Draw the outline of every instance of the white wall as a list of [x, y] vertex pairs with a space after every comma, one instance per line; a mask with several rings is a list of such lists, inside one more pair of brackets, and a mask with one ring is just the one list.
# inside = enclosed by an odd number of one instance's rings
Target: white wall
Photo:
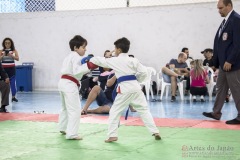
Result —
[[[172, 58], [176, 58], [182, 47], [189, 47], [191, 56], [195, 58], [202, 58], [200, 51], [208, 47], [212, 47], [215, 33], [222, 20], [216, 8], [216, 3], [207, 3], [203, 4], [193, 4], [173, 6], [146, 7], [140, 8], [109, 9], [107, 10], [91, 10], [64, 12], [23, 13], [13, 14], [0, 14], [0, 37], [1, 41], [5, 37], [12, 37], [20, 56], [20, 60], [17, 64], [24, 62], [35, 62], [33, 73], [33, 90], [57, 90], [57, 85], [60, 75], [59, 71], [63, 60], [70, 50], [68, 44], [69, 41], [74, 35], [79, 34], [86, 38], [89, 43], [87, 47], [87, 54], [102, 55], [105, 50], [114, 48], [114, 41], [124, 36], [131, 40], [130, 54], [134, 54], [144, 64], [159, 69], [167, 63]], [[239, 13], [240, 2], [234, 1], [234, 7]]]

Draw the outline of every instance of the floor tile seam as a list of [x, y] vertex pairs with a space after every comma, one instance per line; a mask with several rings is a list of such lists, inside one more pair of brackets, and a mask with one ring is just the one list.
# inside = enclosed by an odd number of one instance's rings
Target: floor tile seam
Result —
[[[70, 148], [76, 150], [82, 149], [87, 150], [103, 151], [109, 151], [110, 152], [114, 151], [126, 153], [132, 152], [133, 151], [129, 151], [125, 150], [127, 151], [117, 150], [112, 150], [104, 148], [103, 149], [99, 148], [90, 148], [79, 146], [81, 147], [75, 148]], [[44, 146], [42, 147], [43, 149], [48, 148], [60, 149], [69, 150], [69, 148], [54, 147], [51, 146], [53, 145], [48, 145], [50, 146]], [[76, 143], [82, 143], [80, 142], [84, 141], [84, 137], [83, 136], [83, 140], [79, 141], [76, 141]], [[107, 145], [104, 141], [103, 139], [102, 142], [103, 142]], [[65, 140], [68, 141], [70, 140]]]
[[35, 149], [35, 150], [27, 152], [21, 153], [21, 154], [10, 157], [6, 158], [7, 159], [9, 160], [14, 159], [12, 160], [17, 159], [18, 159], [25, 155], [29, 155], [31, 153], [38, 152], [39, 150], [40, 149]]
[[[131, 126], [131, 125], [127, 125], [127, 124], [132, 123], [136, 121], [142, 120], [139, 118], [134, 120], [121, 124], [121, 125], [126, 126]], [[132, 125], [132, 126], [136, 126], [134, 125]], [[143, 126], [145, 125], [140, 125]]]
[[106, 130], [108, 129], [102, 129], [94, 132], [92, 132], [88, 134], [84, 134], [86, 135], [82, 136], [84, 139], [84, 137], [93, 135], [98, 134], [104, 132], [108, 131]]
[[[172, 136], [184, 131], [185, 130], [186, 130], [190, 127], [180, 127], [181, 129], [170, 134], [168, 135], [170, 136], [165, 136], [166, 138], [170, 138]], [[160, 132], [161, 132], [161, 131], [160, 130]], [[161, 136], [161, 133], [160, 134]]]
[[196, 128], [193, 126], [197, 126], [207, 121], [205, 120], [199, 120], [201, 121], [197, 122], [189, 127], [190, 128]]

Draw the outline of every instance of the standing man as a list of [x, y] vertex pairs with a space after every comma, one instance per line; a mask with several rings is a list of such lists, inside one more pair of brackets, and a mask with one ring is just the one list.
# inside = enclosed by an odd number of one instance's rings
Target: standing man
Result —
[[220, 14], [224, 19], [217, 32], [215, 37], [214, 44], [213, 55], [214, 67], [219, 68], [219, 72], [217, 82], [217, 89], [218, 87], [216, 98], [213, 109], [213, 112], [208, 113], [203, 111], [204, 116], [218, 120], [220, 120], [222, 114], [221, 112], [224, 102], [226, 96], [229, 89], [229, 87], [232, 92], [232, 94], [238, 113], [236, 118], [232, 120], [226, 121], [226, 124], [240, 124], [240, 65], [240, 44], [239, 46], [240, 38], [240, 15], [233, 10], [233, 5], [231, 0], [219, 0], [217, 6]]

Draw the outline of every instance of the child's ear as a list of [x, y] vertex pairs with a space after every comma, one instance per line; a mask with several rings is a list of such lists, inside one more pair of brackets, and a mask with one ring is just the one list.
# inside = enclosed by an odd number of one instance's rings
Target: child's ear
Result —
[[122, 53], [122, 50], [119, 48], [117, 48], [118, 53]]
[[78, 49], [75, 45], [74, 47], [74, 51], [76, 51]]

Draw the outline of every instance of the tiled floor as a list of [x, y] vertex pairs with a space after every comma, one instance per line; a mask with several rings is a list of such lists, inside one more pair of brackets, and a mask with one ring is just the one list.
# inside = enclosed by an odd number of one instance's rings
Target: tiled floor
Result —
[[[208, 119], [202, 116], [202, 112], [207, 111], [211, 111], [214, 101], [214, 97], [212, 101], [208, 101], [206, 96], [206, 102], [198, 102], [194, 103], [189, 100], [189, 96], [184, 96], [185, 100], [181, 101], [179, 95], [176, 102], [170, 102], [170, 99], [165, 99], [165, 96], [162, 102], [157, 101], [153, 102], [149, 101], [149, 106], [153, 117], [158, 118], [174, 118], [197, 119]], [[58, 92], [18, 92], [17, 95], [19, 102], [14, 102], [7, 108], [11, 112], [34, 113], [34, 111], [44, 111], [44, 113], [51, 113], [55, 114], [59, 113], [61, 106], [60, 102], [60, 97]], [[222, 111], [223, 115], [221, 119], [224, 120], [232, 119], [236, 117], [237, 113], [234, 102], [230, 101], [231, 102], [225, 104]], [[130, 111], [129, 116], [138, 116], [138, 113], [131, 113]], [[93, 108], [98, 105], [94, 102], [91, 106]], [[82, 107], [85, 102], [85, 100], [82, 100]], [[159, 99], [159, 96], [155, 96], [156, 99]]]

